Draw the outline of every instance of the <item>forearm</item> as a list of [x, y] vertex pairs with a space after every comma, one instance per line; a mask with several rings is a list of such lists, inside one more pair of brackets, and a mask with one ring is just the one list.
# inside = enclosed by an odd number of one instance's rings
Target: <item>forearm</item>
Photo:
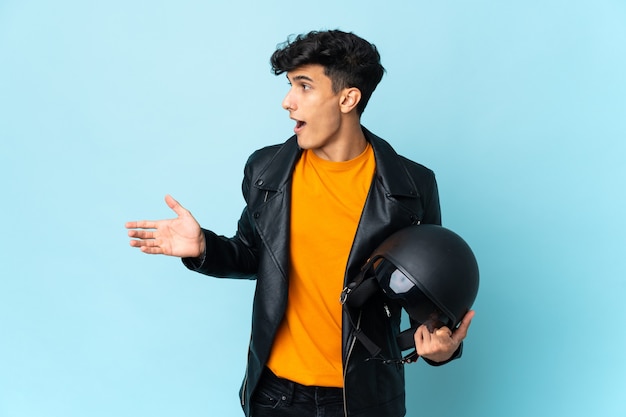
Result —
[[218, 277], [239, 278], [246, 278], [251, 279], [255, 278], [257, 267], [257, 257], [255, 251], [240, 238], [239, 234], [232, 238], [218, 235], [209, 230], [201, 229], [205, 239], [205, 251], [199, 258], [183, 258], [182, 260], [184, 265], [191, 270], [207, 275]]

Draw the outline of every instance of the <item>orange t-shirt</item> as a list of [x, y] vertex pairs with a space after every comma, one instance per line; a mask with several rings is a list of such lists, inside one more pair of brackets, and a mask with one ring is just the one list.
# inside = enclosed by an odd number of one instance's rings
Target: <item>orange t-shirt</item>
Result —
[[342, 356], [342, 309], [339, 299], [343, 286], [347, 261], [375, 170], [375, 157], [369, 143], [363, 153], [351, 160], [343, 162], [334, 162], [322, 159], [306, 149], [294, 169], [292, 187], [289, 285], [289, 297], [286, 313], [276, 336], [267, 366], [278, 376], [306, 385], [343, 387]]

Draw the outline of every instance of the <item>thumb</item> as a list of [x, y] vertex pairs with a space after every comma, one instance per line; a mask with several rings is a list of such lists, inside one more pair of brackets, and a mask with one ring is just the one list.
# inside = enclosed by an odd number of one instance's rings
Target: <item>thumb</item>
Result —
[[171, 195], [167, 194], [165, 197], [165, 201], [166, 203], [179, 217], [188, 214], [188, 210], [185, 209], [178, 201], [174, 199]]
[[453, 332], [452, 338], [459, 344], [466, 336], [470, 325], [473, 318], [475, 314], [474, 310], [469, 310], [465, 315], [462, 320], [460, 326]]

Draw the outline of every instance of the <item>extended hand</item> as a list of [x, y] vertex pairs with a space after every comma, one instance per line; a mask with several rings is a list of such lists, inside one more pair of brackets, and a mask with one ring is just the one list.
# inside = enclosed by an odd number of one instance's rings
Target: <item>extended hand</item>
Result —
[[142, 252], [150, 254], [161, 254], [180, 257], [198, 257], [205, 251], [205, 239], [200, 227], [193, 215], [168, 194], [165, 199], [168, 206], [179, 216], [174, 219], [151, 221], [144, 220], [125, 223], [128, 230], [128, 236], [132, 238], [130, 242], [131, 246], [140, 248]]
[[424, 358], [437, 362], [443, 362], [451, 358], [467, 334], [471, 321], [475, 313], [471, 309], [464, 317], [459, 327], [453, 333], [448, 327], [444, 327], [437, 329], [431, 334], [426, 325], [423, 325], [418, 328], [414, 336], [417, 353]]

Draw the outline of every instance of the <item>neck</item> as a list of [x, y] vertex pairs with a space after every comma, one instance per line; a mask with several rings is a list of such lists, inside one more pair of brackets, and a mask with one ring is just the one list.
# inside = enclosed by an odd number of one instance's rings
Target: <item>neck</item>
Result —
[[367, 145], [367, 141], [361, 127], [359, 119], [355, 123], [351, 123], [342, 128], [340, 134], [340, 139], [333, 142], [325, 147], [313, 149], [311, 150], [317, 156], [323, 159], [335, 162], [344, 162], [355, 158], [361, 154], [365, 149]]

